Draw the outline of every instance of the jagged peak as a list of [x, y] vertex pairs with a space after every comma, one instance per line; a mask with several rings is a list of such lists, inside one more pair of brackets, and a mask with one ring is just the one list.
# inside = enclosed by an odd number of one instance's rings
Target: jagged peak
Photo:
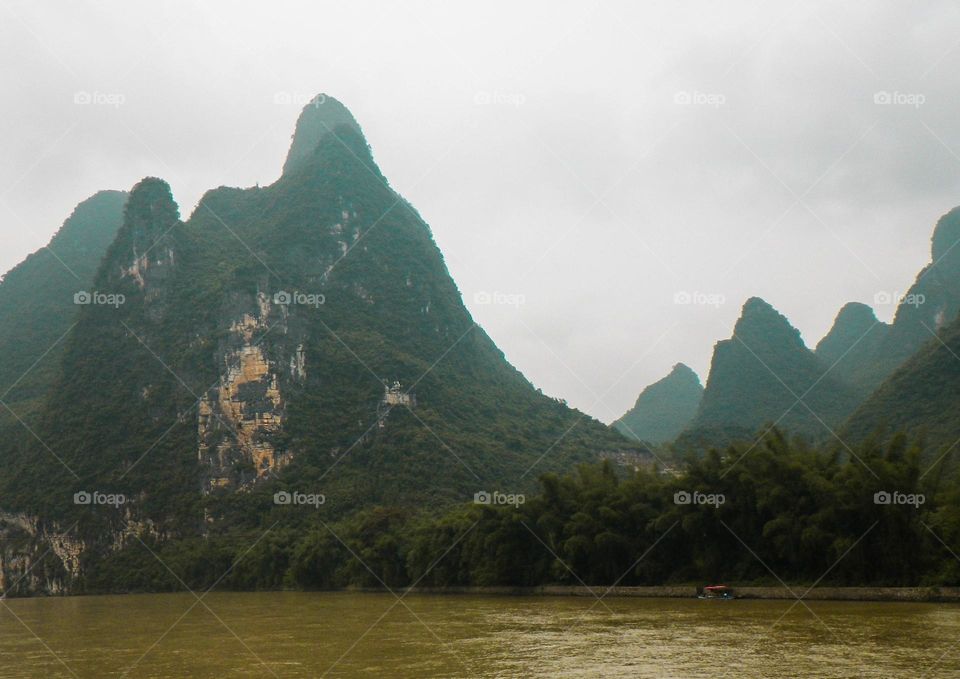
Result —
[[834, 327], [841, 325], [860, 327], [869, 327], [874, 323], [878, 322], [874, 309], [869, 305], [859, 302], [847, 302], [839, 311], [834, 322]]
[[760, 297], [754, 296], [746, 300], [742, 308], [742, 314], [744, 315], [750, 312], [759, 311], [776, 311], [773, 306]]
[[290, 148], [283, 169], [283, 175], [287, 175], [303, 166], [325, 135], [344, 125], [349, 126], [362, 138], [363, 134], [359, 124], [347, 108], [339, 100], [322, 93], [312, 99], [303, 109], [298, 119]]
[[179, 207], [173, 197], [171, 188], [165, 180], [155, 177], [148, 176], [139, 181], [130, 191], [126, 204], [125, 217], [144, 217], [139, 212], [147, 207], [152, 214], [162, 210], [166, 212], [168, 218], [172, 216], [173, 221], [179, 220]]
[[771, 305], [760, 297], [752, 297], [747, 299], [742, 308], [740, 316], [737, 322], [738, 329], [743, 324], [764, 319], [777, 319], [789, 325], [789, 321]]
[[888, 324], [880, 322], [876, 317], [874, 309], [868, 305], [860, 302], [848, 302], [839, 310], [829, 331], [820, 340], [815, 349], [817, 355], [831, 359], [835, 357], [839, 358], [852, 348], [851, 343], [858, 344], [877, 324], [885, 328], [889, 328]]
[[960, 238], [960, 207], [956, 207], [940, 217], [935, 227], [931, 240], [931, 250], [932, 262], [937, 263], [948, 258], [952, 261], [960, 262], [960, 246], [958, 242]]
[[734, 335], [742, 339], [760, 332], [766, 339], [771, 331], [789, 338], [794, 344], [804, 345], [799, 330], [793, 326], [787, 318], [766, 301], [758, 297], [751, 297], [743, 305], [740, 316], [735, 325]]
[[112, 284], [118, 278], [132, 277], [142, 289], [146, 284], [145, 273], [154, 264], [173, 261], [173, 247], [171, 241], [171, 230], [180, 221], [179, 208], [173, 198], [170, 186], [166, 181], [156, 177], [145, 177], [131, 189], [124, 207], [123, 222], [101, 265], [96, 280], [100, 285]]
[[700, 383], [700, 379], [697, 373], [687, 365], [681, 362], [677, 362], [672, 368], [671, 371], [666, 378], [678, 378], [691, 379], [699, 385]]

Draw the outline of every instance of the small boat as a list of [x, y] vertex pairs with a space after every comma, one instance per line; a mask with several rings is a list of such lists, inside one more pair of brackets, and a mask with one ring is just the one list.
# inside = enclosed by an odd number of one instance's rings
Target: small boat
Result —
[[736, 598], [732, 588], [725, 585], [712, 585], [703, 587], [701, 591], [698, 593], [697, 598], [702, 599], [722, 599], [727, 600]]

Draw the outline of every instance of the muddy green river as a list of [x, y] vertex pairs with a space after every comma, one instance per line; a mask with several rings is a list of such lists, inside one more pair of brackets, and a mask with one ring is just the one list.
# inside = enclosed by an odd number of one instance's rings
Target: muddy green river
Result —
[[311, 593], [211, 593], [200, 601], [190, 594], [15, 599], [0, 601], [0, 677], [603, 677], [884, 677], [960, 677], [960, 606], [945, 604], [818, 602], [792, 605], [789, 601], [707, 601], [674, 599], [466, 596], [409, 595], [400, 601], [390, 594]]

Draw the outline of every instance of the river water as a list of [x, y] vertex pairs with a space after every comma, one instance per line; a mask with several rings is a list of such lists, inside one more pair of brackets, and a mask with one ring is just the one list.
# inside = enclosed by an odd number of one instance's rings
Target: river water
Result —
[[200, 601], [191, 593], [5, 600], [0, 603], [0, 677], [417, 677], [820, 677], [834, 679], [842, 677], [960, 677], [960, 606], [945, 604], [759, 601], [710, 601], [670, 599], [410, 595], [400, 600], [389, 594], [315, 593], [211, 593]]

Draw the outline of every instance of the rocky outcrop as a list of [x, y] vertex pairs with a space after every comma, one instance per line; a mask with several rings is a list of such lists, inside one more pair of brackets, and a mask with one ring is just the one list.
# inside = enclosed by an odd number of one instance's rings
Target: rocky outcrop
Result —
[[[273, 309], [269, 296], [262, 292], [258, 295], [255, 313], [244, 313], [231, 324], [227, 341], [221, 351], [219, 383], [202, 396], [198, 411], [198, 458], [209, 468], [206, 489], [248, 485], [275, 472], [289, 461], [289, 454], [278, 450], [272, 439], [281, 432], [285, 415], [285, 402], [281, 392], [279, 366], [268, 358], [262, 339], [270, 328], [269, 321]], [[292, 379], [303, 380], [306, 376], [306, 361], [304, 348], [302, 342], [290, 353], [289, 372]], [[285, 307], [280, 307], [278, 323], [285, 323]]]
[[68, 592], [72, 583], [81, 576], [81, 557], [86, 547], [83, 541], [69, 530], [65, 530], [58, 524], [45, 525], [38, 517], [26, 514], [0, 512], [0, 592], [5, 596], [37, 594], [60, 594]]

